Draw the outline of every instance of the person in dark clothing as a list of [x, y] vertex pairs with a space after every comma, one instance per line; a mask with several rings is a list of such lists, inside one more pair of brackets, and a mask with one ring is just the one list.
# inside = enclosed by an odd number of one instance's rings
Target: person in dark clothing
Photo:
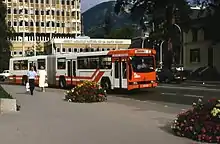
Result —
[[35, 88], [35, 79], [37, 75], [38, 74], [34, 71], [34, 67], [31, 67], [31, 69], [28, 73], [28, 77], [30, 90], [31, 95], [33, 95], [33, 92]]

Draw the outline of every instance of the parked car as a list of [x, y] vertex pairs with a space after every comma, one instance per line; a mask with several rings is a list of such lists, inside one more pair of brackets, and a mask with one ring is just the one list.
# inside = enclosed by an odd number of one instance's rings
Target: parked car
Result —
[[184, 75], [183, 68], [179, 67], [172, 67], [172, 69], [171, 70], [163, 68], [162, 69], [160, 68], [156, 69], [157, 73], [157, 80], [160, 82], [169, 83], [173, 82], [180, 83], [185, 80], [186, 80], [186, 77]]
[[0, 74], [0, 79], [1, 81], [5, 81], [9, 76], [10, 75], [9, 70], [5, 70], [1, 73]]

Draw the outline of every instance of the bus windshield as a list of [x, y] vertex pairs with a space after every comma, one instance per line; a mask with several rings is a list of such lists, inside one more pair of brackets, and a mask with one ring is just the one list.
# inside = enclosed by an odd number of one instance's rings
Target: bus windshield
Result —
[[139, 73], [148, 72], [153, 72], [154, 70], [154, 60], [153, 56], [132, 56], [134, 57], [130, 57], [130, 61], [134, 72], [141, 72]]

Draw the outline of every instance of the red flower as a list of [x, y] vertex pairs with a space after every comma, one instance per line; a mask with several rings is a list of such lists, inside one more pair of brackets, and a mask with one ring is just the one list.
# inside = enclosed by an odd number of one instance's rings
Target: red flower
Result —
[[98, 96], [103, 97], [104, 95], [103, 94], [99, 94]]
[[216, 98], [212, 98], [207, 101], [209, 102], [213, 102], [217, 100]]
[[206, 133], [206, 129], [204, 127], [201, 129], [202, 133]]

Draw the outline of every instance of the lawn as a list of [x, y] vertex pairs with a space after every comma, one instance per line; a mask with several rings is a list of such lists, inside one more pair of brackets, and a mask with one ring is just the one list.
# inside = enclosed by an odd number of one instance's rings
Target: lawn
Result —
[[0, 98], [4, 98], [13, 99], [13, 97], [9, 94], [0, 86]]

